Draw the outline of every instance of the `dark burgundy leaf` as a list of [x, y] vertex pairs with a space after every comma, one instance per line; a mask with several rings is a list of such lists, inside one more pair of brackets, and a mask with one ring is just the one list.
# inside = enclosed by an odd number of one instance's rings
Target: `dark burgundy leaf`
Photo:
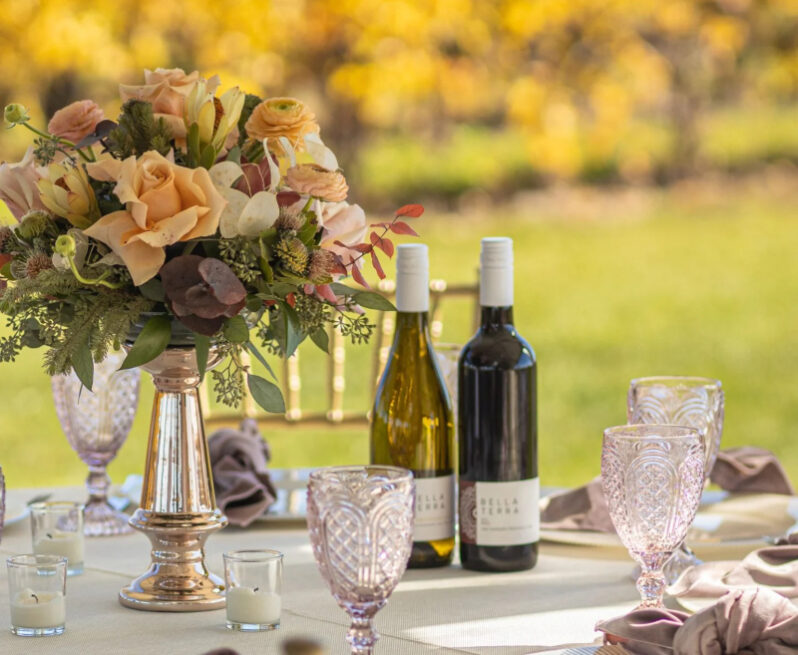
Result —
[[298, 193], [291, 191], [287, 192], [281, 192], [277, 193], [277, 201], [279, 207], [288, 207], [296, 203], [301, 200], [301, 196]]
[[395, 216], [405, 216], [413, 218], [421, 216], [423, 214], [424, 210], [423, 206], [419, 204], [410, 204], [404, 206], [400, 208], [395, 212]]
[[179, 321], [195, 332], [208, 336], [212, 336], [218, 332], [221, 328], [224, 320], [222, 316], [215, 318], [207, 319], [192, 315], [179, 317]]
[[212, 258], [206, 258], [198, 265], [198, 271], [207, 285], [213, 290], [213, 294], [218, 301], [226, 305], [237, 304], [246, 297], [246, 289], [227, 264], [218, 259]]
[[259, 164], [250, 163], [246, 163], [241, 166], [244, 176], [236, 183], [235, 188], [250, 196], [254, 196], [258, 192], [268, 189], [270, 182], [271, 174], [268, 161], [264, 158]]
[[105, 119], [97, 124], [94, 131], [86, 136], [77, 143], [75, 145], [76, 148], [83, 148], [95, 144], [107, 136], [113, 129], [117, 127], [117, 123], [111, 120]]
[[396, 234], [401, 234], [405, 235], [418, 236], [417, 232], [410, 227], [407, 223], [400, 221], [396, 221], [389, 225], [389, 229]]

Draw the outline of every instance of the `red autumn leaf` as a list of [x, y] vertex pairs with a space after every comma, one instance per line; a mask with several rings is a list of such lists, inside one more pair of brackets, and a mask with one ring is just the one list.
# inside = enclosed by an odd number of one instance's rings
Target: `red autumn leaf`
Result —
[[378, 223], [374, 223], [369, 226], [372, 228], [380, 228], [387, 229], [390, 227], [390, 223], [386, 222], [380, 222]]
[[392, 257], [394, 252], [394, 247], [393, 242], [389, 239], [380, 237], [376, 232], [371, 232], [370, 236], [370, 240], [373, 246], [380, 248], [388, 257]]
[[376, 251], [372, 250], [371, 255], [371, 259], [372, 265], [377, 273], [380, 279], [385, 279], [386, 276], [384, 272], [377, 256]]
[[395, 212], [395, 216], [405, 216], [413, 218], [419, 217], [423, 214], [424, 210], [423, 206], [419, 204], [410, 204], [404, 206], [400, 208]]
[[402, 221], [396, 221], [389, 225], [389, 229], [396, 234], [416, 236], [419, 236], [417, 232], [411, 228], [408, 224]]
[[370, 245], [364, 243], [352, 245], [347, 245], [337, 240], [333, 242], [339, 246], [352, 250], [355, 250], [362, 253], [367, 253], [369, 252], [374, 248]]
[[362, 286], [368, 289], [370, 289], [369, 285], [363, 276], [360, 270], [355, 263], [351, 268], [351, 273], [354, 280]]
[[295, 308], [296, 304], [296, 298], [294, 293], [288, 293], [290, 294], [286, 295], [285, 300], [292, 308]]

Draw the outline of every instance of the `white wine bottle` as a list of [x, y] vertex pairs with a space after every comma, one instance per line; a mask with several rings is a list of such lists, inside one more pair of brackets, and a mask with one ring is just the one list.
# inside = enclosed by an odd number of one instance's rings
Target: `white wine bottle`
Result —
[[537, 559], [539, 534], [539, 486], [537, 462], [537, 365], [534, 351], [513, 326], [513, 256], [511, 239], [499, 237], [482, 239], [480, 292], [481, 322], [476, 334], [464, 348], [458, 364], [459, 499], [460, 557], [463, 568], [486, 571], [511, 571], [533, 568]]
[[406, 244], [397, 247], [396, 329], [387, 364], [378, 386], [372, 416], [370, 445], [372, 463], [395, 465], [412, 470], [415, 478], [416, 496], [413, 545], [408, 566], [417, 568], [443, 566], [450, 564], [454, 551], [454, 440], [451, 402], [432, 347], [428, 324], [429, 292], [428, 253], [424, 244]]

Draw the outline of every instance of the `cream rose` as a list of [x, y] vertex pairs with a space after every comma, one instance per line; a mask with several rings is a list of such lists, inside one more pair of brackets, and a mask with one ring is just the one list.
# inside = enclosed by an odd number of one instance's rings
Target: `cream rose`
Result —
[[35, 165], [33, 149], [29, 148], [21, 161], [17, 163], [9, 163], [3, 162], [0, 166], [0, 200], [5, 202], [14, 217], [19, 219], [27, 212], [35, 209], [44, 210], [46, 206], [42, 203], [37, 183], [42, 177], [42, 171]]
[[87, 165], [88, 172], [94, 179], [117, 182], [114, 192], [126, 205], [125, 209], [104, 216], [85, 231], [86, 235], [105, 243], [125, 262], [135, 285], [140, 285], [155, 276], [165, 261], [164, 247], [182, 241], [215, 234], [226, 201], [215, 188], [207, 170], [203, 168], [191, 169], [176, 165], [155, 151], [150, 151], [138, 158], [130, 157], [122, 161], [110, 159]]
[[288, 169], [285, 176], [284, 181], [290, 188], [298, 193], [312, 196], [330, 202], [339, 202], [346, 199], [348, 192], [348, 186], [342, 173], [338, 171], [331, 171], [315, 164], [299, 164]]
[[245, 125], [245, 129], [248, 136], [253, 139], [260, 140], [272, 138], [286, 137], [294, 148], [303, 147], [302, 137], [307, 134], [317, 133], [321, 130], [315, 119], [315, 114], [302, 102], [293, 98], [272, 98], [264, 101], [256, 106]]
[[104, 114], [101, 108], [92, 100], [80, 100], [72, 103], [55, 112], [48, 125], [49, 133], [76, 143], [94, 131], [97, 124], [104, 119]]
[[[163, 118], [171, 130], [172, 137], [178, 141], [183, 141], [188, 133], [184, 120], [184, 110], [186, 98], [191, 94], [198, 82], [202, 79], [197, 71], [187, 74], [181, 68], [167, 69], [158, 68], [154, 71], [146, 70], [144, 74], [145, 80], [145, 85], [120, 85], [120, 94], [124, 102], [132, 98], [152, 103], [155, 118]], [[217, 75], [206, 82], [206, 91], [213, 95], [220, 82]]]
[[[319, 223], [323, 228], [322, 238], [320, 246], [339, 255], [342, 259], [344, 264], [348, 265], [356, 254], [349, 247], [363, 242], [367, 231], [367, 220], [364, 210], [357, 204], [351, 205], [345, 202], [338, 202], [334, 203], [324, 203], [320, 215]], [[344, 246], [337, 245], [336, 241], [344, 244]]]

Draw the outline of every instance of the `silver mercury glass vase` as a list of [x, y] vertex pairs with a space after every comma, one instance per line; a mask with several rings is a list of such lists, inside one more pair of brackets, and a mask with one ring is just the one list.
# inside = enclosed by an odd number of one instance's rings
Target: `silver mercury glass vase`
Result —
[[90, 470], [86, 483], [90, 497], [85, 506], [84, 533], [89, 536], [107, 536], [132, 532], [127, 516], [113, 509], [108, 502], [110, 483], [106, 468], [124, 442], [130, 431], [138, 405], [140, 377], [139, 369], [118, 371], [125, 357], [124, 352], [112, 352], [101, 362], [94, 365], [93, 391], [85, 389], [75, 373], [53, 376], [51, 384], [57, 416], [69, 443]]
[[[209, 535], [225, 526], [228, 520], [216, 506], [207, 441], [205, 436], [198, 388], [200, 381], [195, 349], [188, 336], [183, 340], [176, 338], [177, 325], [173, 325], [173, 342], [163, 353], [141, 367], [152, 375], [155, 391], [140, 506], [130, 520], [131, 525], [145, 534], [152, 542], [151, 567], [119, 592], [119, 599], [122, 605], [136, 609], [152, 611], [192, 611], [220, 609], [225, 606], [224, 579], [209, 572], [204, 561], [204, 545]], [[218, 350], [211, 347], [208, 359], [208, 370], [221, 360]]]

